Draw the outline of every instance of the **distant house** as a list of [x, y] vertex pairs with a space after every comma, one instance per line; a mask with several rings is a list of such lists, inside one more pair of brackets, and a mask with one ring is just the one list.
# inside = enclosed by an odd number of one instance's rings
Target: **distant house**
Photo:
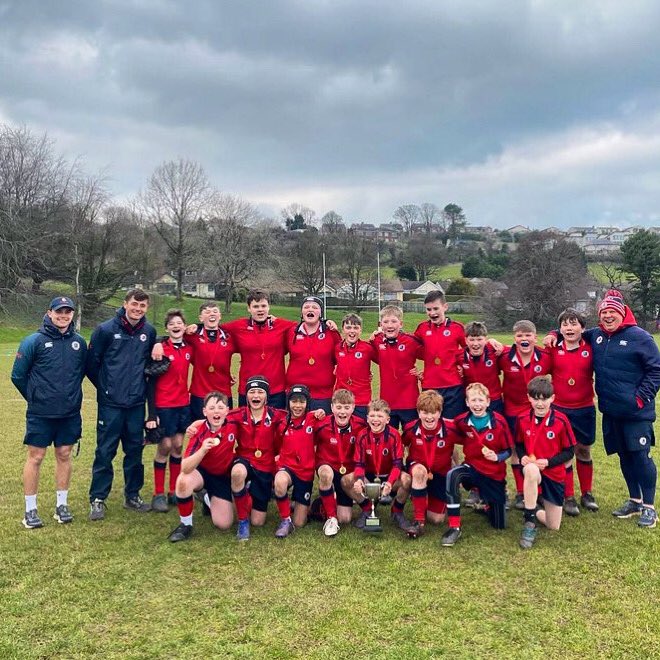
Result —
[[378, 236], [378, 230], [376, 226], [370, 223], [355, 223], [351, 225], [348, 231], [352, 234], [358, 237], [368, 239], [373, 239], [375, 240]]
[[182, 289], [184, 293], [193, 297], [210, 299], [214, 299], [216, 294], [216, 287], [215, 283], [210, 275], [206, 273], [193, 270], [187, 270], [184, 274]]
[[527, 227], [519, 224], [514, 226], [507, 229], [506, 231], [513, 236], [528, 233], [530, 232], [530, 229]]
[[424, 296], [433, 291], [439, 291], [444, 293], [442, 286], [429, 280], [424, 282], [416, 281], [402, 280], [401, 283], [404, 294], [419, 296]]
[[620, 244], [615, 243], [609, 240], [598, 239], [587, 242], [584, 246], [584, 251], [586, 255], [609, 254], [618, 252], [620, 248]]
[[176, 293], [177, 287], [177, 279], [167, 272], [155, 280], [153, 284], [153, 290], [162, 295], [172, 295]]
[[391, 279], [386, 279], [381, 282], [381, 299], [386, 302], [403, 301], [404, 290], [400, 279], [396, 278]]
[[[376, 286], [372, 284], [361, 284], [358, 290], [358, 299], [367, 302], [378, 301], [378, 290]], [[351, 285], [347, 283], [340, 286], [336, 289], [336, 298], [344, 300], [353, 300], [353, 293]]]

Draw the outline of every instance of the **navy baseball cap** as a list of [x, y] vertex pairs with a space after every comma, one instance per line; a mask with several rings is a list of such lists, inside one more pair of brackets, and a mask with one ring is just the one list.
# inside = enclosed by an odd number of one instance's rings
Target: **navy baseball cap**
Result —
[[51, 310], [56, 311], [62, 308], [68, 307], [75, 311], [75, 303], [70, 298], [66, 297], [55, 297], [51, 302], [49, 308]]

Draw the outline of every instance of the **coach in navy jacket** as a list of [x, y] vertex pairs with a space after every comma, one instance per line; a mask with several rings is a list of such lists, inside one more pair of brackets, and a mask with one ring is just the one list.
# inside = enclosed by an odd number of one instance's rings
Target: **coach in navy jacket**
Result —
[[129, 291], [115, 317], [99, 325], [92, 334], [87, 358], [86, 373], [97, 389], [98, 414], [97, 425], [97, 445], [90, 489], [90, 520], [102, 520], [105, 516], [105, 501], [110, 492], [114, 475], [112, 463], [121, 440], [125, 456], [123, 460], [125, 507], [140, 512], [149, 511], [149, 506], [142, 501], [139, 492], [144, 482], [144, 470], [142, 460], [146, 391], [144, 368], [156, 338], [156, 332], [153, 326], [147, 322], [145, 316], [149, 303], [149, 296], [142, 290], [134, 289]]
[[660, 352], [652, 336], [636, 324], [633, 316], [618, 292], [610, 290], [599, 306], [599, 327], [585, 332], [585, 338], [591, 343], [596, 386], [599, 408], [603, 414], [603, 436], [606, 453], [619, 455], [621, 470], [629, 490], [630, 499], [612, 513], [615, 517], [626, 518], [640, 514], [639, 527], [655, 527], [657, 520], [654, 504], [657, 476], [657, 469], [651, 457], [650, 449], [655, 443], [653, 424], [656, 417], [654, 399], [660, 387]]
[[56, 464], [55, 472], [57, 496], [54, 518], [61, 523], [68, 523], [74, 519], [68, 507], [68, 492], [71, 475], [71, 448], [81, 436], [82, 426], [81, 414], [82, 386], [87, 346], [84, 338], [75, 332], [73, 324], [75, 305], [71, 299], [63, 296], [52, 300], [39, 330], [22, 341], [16, 354], [11, 377], [13, 383], [27, 402], [25, 443], [28, 453], [23, 475], [25, 502], [25, 516], [22, 524], [29, 529], [39, 528], [44, 524], [37, 512], [37, 494], [41, 465], [49, 445], [54, 444]]

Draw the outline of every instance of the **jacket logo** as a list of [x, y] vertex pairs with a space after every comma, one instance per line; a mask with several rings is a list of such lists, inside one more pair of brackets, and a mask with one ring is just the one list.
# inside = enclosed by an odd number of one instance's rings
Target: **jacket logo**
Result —
[[345, 353], [340, 351], [339, 354], [338, 352], [339, 357], [345, 357], [346, 355]]
[[174, 355], [170, 355], [171, 356], [168, 356], [169, 359], [172, 363], [175, 359], [175, 356]]
[[139, 338], [141, 342], [146, 342], [147, 338], [146, 333], [145, 335], [144, 333], [140, 335]]
[[71, 345], [71, 348], [76, 351], [78, 351], [80, 348], [80, 343], [77, 341], [73, 341]]
[[627, 346], [627, 340], [620, 340], [619, 344], [622, 346]]
[[119, 333], [115, 333], [113, 336], [114, 339], [121, 339], [121, 334]]
[[430, 336], [432, 335], [432, 331], [431, 330], [427, 330], [425, 334], [426, 336]]
[[331, 444], [336, 445], [337, 443], [337, 438], [333, 437], [331, 437], [329, 441], [330, 443]]
[[640, 445], [645, 446], [647, 442], [647, 438], [645, 436], [641, 436], [639, 440]]
[[598, 336], [596, 340], [597, 345], [598, 344], [601, 344], [603, 342], [603, 338], [602, 336]]
[[52, 348], [53, 346], [53, 342], [52, 342], [48, 341], [50, 342], [45, 342], [44, 347], [47, 348]]

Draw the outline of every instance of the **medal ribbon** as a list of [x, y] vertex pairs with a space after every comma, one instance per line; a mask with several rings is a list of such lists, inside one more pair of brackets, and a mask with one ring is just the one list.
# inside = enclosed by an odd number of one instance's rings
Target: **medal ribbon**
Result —
[[[426, 436], [420, 421], [420, 429], [424, 440], [425, 458], [428, 472], [432, 472], [437, 446], [436, 438], [441, 435], [442, 427], [441, 425], [439, 431], [434, 433], [433, 436]], [[429, 456], [429, 444], [431, 447], [431, 452]]]
[[345, 466], [345, 455], [342, 436], [351, 431], [350, 430], [350, 422], [343, 434], [341, 429], [336, 426], [334, 416], [331, 421], [332, 434], [336, 437], [338, 442], [337, 446], [337, 450], [339, 457], [340, 467]]
[[532, 411], [533, 418], [533, 422], [532, 433], [530, 433], [530, 437], [529, 450], [526, 455], [530, 456], [535, 455], [535, 449], [536, 441], [540, 433], [546, 425], [546, 423], [552, 411], [553, 410], [549, 410], [548, 412], [538, 424], [536, 416]]
[[532, 365], [534, 361], [535, 355], [535, 348], [529, 363], [528, 365], [524, 365], [522, 357], [517, 348], [516, 349], [516, 354], [521, 370], [524, 381], [526, 387], [531, 379]]
[[[375, 474], [376, 478], [380, 476], [380, 471], [382, 460], [382, 451], [377, 451], [379, 448], [379, 444], [378, 439], [375, 434], [374, 435], [370, 429], [368, 433], [370, 443], [370, 447], [372, 451], [372, 457], [374, 462]], [[384, 442], [387, 430], [386, 428], [383, 433], [383, 440]]]

